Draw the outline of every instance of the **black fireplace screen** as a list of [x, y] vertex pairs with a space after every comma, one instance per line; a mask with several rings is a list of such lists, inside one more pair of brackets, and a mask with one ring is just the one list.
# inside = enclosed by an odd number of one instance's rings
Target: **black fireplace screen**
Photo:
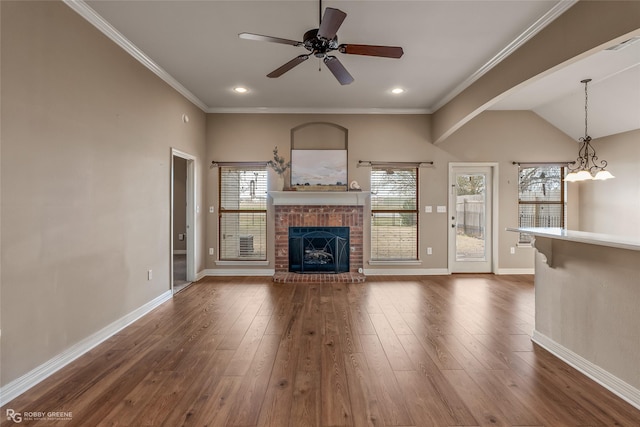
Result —
[[300, 273], [340, 273], [349, 271], [349, 227], [289, 227], [289, 271]]

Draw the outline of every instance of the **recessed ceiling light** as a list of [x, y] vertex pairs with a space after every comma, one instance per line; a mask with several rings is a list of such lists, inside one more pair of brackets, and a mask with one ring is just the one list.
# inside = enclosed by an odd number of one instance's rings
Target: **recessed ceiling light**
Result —
[[237, 93], [243, 94], [248, 92], [248, 89], [244, 87], [235, 87], [233, 90]]
[[400, 88], [395, 88], [390, 91], [394, 94], [400, 94], [404, 92], [404, 89]]

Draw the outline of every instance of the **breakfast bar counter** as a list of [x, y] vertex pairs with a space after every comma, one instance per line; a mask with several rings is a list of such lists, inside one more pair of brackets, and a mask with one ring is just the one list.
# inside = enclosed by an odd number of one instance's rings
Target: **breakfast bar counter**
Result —
[[508, 231], [531, 234], [534, 238], [532, 245], [536, 248], [535, 259], [535, 329], [532, 337], [533, 341], [592, 378], [640, 409], [640, 238], [549, 228], [509, 228]]

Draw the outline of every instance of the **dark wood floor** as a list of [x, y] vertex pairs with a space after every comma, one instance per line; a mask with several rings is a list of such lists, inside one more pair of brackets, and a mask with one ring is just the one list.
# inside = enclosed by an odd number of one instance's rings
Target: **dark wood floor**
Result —
[[[22, 411], [71, 411], [72, 419], [56, 425], [100, 426], [105, 425], [294, 426], [639, 426], [640, 412], [529, 341], [534, 321], [533, 276], [454, 275], [412, 278], [371, 278], [364, 284], [274, 284], [267, 278], [206, 279], [187, 288], [165, 304], [1, 409], [4, 426], [6, 408]], [[44, 422], [21, 424], [48, 425]]]

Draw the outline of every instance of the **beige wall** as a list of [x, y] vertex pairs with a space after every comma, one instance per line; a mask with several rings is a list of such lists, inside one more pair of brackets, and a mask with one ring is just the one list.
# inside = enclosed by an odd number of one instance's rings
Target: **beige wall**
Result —
[[[2, 344], [1, 338], [2, 318], [1, 314], [2, 300], [2, 291], [1, 287], [2, 281], [2, 229], [1, 225], [2, 223], [2, 179], [1, 168], [0, 171], [0, 349]], [[2, 56], [1, 54], [2, 38], [1, 24], [2, 20], [2, 9], [0, 6], [0, 82], [2, 81]], [[1, 111], [0, 114], [0, 168], [2, 163], [2, 142], [3, 136]], [[0, 105], [1, 105], [3, 97], [2, 96], [2, 86], [0, 83]], [[2, 363], [2, 356], [0, 350], [0, 366]], [[2, 382], [0, 377], [0, 387]]]
[[[1, 82], [2, 93], [1, 222], [2, 363], [1, 385], [7, 384], [169, 290], [170, 230], [170, 176], [171, 146], [196, 156], [198, 199], [203, 195], [205, 115], [61, 2], [1, 2], [2, 57]], [[181, 121], [183, 112], [192, 118], [187, 125]], [[204, 268], [200, 256], [195, 270]], [[146, 281], [151, 268], [154, 280]], [[197, 224], [203, 230], [200, 215]]]
[[[413, 160], [438, 160], [442, 152], [429, 143], [429, 130], [428, 117], [421, 115], [351, 115], [263, 114], [209, 114], [207, 118], [207, 159], [219, 161], [265, 161], [271, 159], [273, 147], [278, 146], [280, 154], [290, 159], [290, 130], [299, 125], [311, 122], [330, 122], [347, 128], [349, 133], [348, 180], [357, 180], [365, 191], [369, 189], [369, 169], [356, 167], [358, 160], [388, 160], [392, 161]], [[217, 169], [210, 169], [207, 181], [209, 205], [217, 205]], [[217, 215], [209, 215], [207, 223], [207, 247], [217, 247]], [[446, 262], [446, 253], [436, 253], [428, 258], [424, 257], [423, 268], [436, 268]], [[421, 228], [421, 240], [435, 238], [431, 224]], [[437, 174], [432, 170], [425, 169], [421, 171], [422, 182]], [[420, 200], [434, 199], [427, 192], [427, 186], [422, 186]], [[215, 255], [207, 257], [207, 268], [215, 268]], [[268, 258], [272, 269], [274, 257], [272, 244], [268, 251]], [[274, 235], [273, 221], [271, 213], [268, 231], [270, 237]], [[368, 258], [369, 248], [365, 237], [365, 263]], [[438, 164], [440, 168], [447, 168], [440, 158]], [[365, 226], [369, 219], [365, 214]]]
[[[478, 116], [450, 137], [442, 146], [460, 161], [468, 161], [499, 162], [499, 239], [498, 244], [499, 268], [506, 269], [533, 268], [533, 249], [529, 247], [517, 247], [518, 235], [512, 232], [506, 232], [505, 227], [518, 227], [518, 167], [512, 162], [560, 162], [574, 160], [577, 144], [570, 138], [531, 111], [487, 111]], [[567, 196], [569, 213], [574, 213], [578, 210], [575, 189], [570, 186]], [[573, 219], [576, 215], [570, 215], [568, 228], [578, 228]], [[515, 255], [510, 254], [510, 247], [516, 247]]]
[[599, 158], [608, 161], [608, 169], [616, 178], [611, 180], [603, 181], [589, 181], [573, 184], [580, 187], [580, 230], [619, 235], [623, 236], [627, 235], [640, 238], [640, 129], [592, 141]]
[[[509, 255], [509, 248], [517, 244], [517, 234], [504, 231], [506, 227], [517, 227], [517, 167], [512, 165], [512, 161], [566, 161], [574, 158], [576, 144], [567, 136], [532, 112], [504, 112], [494, 111], [481, 114], [449, 138], [446, 143], [438, 146], [431, 144], [430, 137], [429, 115], [330, 115], [208, 114], [207, 119], [207, 158], [218, 161], [269, 160], [274, 145], [289, 159], [290, 129], [304, 123], [321, 121], [334, 123], [349, 129], [348, 180], [357, 180], [365, 191], [369, 189], [369, 168], [357, 168], [357, 160], [388, 161], [434, 161], [434, 168], [420, 168], [420, 247], [421, 269], [447, 269], [447, 252], [448, 214], [424, 213], [423, 205], [448, 205], [448, 162], [499, 162], [499, 269], [522, 269], [533, 268], [533, 249], [518, 248], [515, 255]], [[207, 205], [217, 205], [217, 169], [210, 169], [207, 180]], [[207, 222], [207, 247], [217, 247], [217, 215], [209, 215]], [[367, 269], [390, 268], [390, 266], [367, 266], [370, 250], [368, 243], [369, 215], [365, 215], [365, 265]], [[206, 268], [216, 269], [215, 256], [207, 256]], [[426, 247], [433, 247], [433, 255], [426, 255]], [[267, 255], [273, 266], [272, 248]], [[273, 236], [273, 224], [269, 223], [269, 235]]]

